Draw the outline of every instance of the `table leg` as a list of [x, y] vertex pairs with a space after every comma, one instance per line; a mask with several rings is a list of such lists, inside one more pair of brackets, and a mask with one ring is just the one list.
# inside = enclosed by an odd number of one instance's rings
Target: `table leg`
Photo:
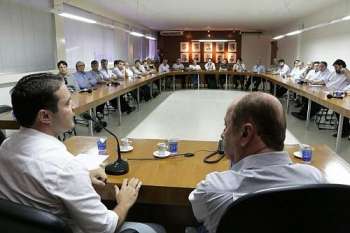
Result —
[[228, 87], [228, 76], [226, 72], [225, 81], [225, 88], [227, 91]]
[[197, 77], [197, 87], [199, 91], [200, 88], [200, 76], [198, 72]]
[[137, 90], [137, 108], [139, 112], [140, 110], [140, 87], [138, 87]]
[[153, 97], [153, 83], [151, 80], [150, 87], [150, 95], [152, 99]]
[[[88, 122], [89, 126], [90, 136], [93, 136], [94, 135], [93, 122], [92, 120], [89, 120], [89, 124]], [[90, 118], [91, 117], [93, 117], [93, 109], [92, 107], [89, 111]]]
[[118, 96], [117, 99], [117, 104], [119, 116], [118, 123], [118, 125], [121, 125], [121, 115], [122, 117], [121, 105], [120, 100], [121, 96]]
[[250, 78], [250, 91], [253, 92], [253, 85], [254, 87], [253, 77], [251, 76], [247, 76], [249, 81]]
[[276, 96], [277, 86], [277, 84], [274, 84], [274, 96]]
[[176, 82], [175, 75], [173, 75], [173, 91], [177, 90], [176, 89]]
[[342, 132], [343, 124], [344, 117], [341, 113], [339, 116], [338, 128], [336, 142], [336, 147], [335, 149], [336, 153], [339, 153], [341, 145]]
[[311, 99], [308, 99], [307, 115], [306, 118], [306, 128], [308, 129], [310, 121], [311, 106]]
[[287, 90], [287, 94], [286, 107], [286, 112], [288, 115], [289, 111], [289, 106], [290, 94], [289, 90]]

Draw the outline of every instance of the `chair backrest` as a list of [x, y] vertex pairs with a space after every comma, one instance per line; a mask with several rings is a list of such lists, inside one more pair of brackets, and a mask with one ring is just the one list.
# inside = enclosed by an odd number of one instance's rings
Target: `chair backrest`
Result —
[[226, 233], [230, 232], [241, 233], [262, 232], [277, 233], [295, 233], [328, 232], [335, 233], [350, 232], [350, 186], [333, 184], [320, 184], [316, 185], [309, 185], [269, 190], [248, 194], [234, 201], [228, 208], [222, 218], [217, 229], [217, 233]]
[[68, 233], [72, 233], [72, 231], [67, 224], [56, 216], [50, 213], [27, 206], [0, 199], [0, 232], [5, 233]]

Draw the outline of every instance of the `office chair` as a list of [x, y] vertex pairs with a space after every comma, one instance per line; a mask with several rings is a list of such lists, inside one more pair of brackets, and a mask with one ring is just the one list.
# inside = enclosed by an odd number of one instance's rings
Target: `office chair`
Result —
[[1, 131], [3, 130], [0, 130], [0, 146], [2, 143], [6, 138], [5, 134]]
[[350, 226], [350, 186], [333, 184], [318, 184], [316, 185], [309, 185], [269, 190], [248, 194], [238, 199], [231, 204], [221, 219], [217, 229], [217, 233], [226, 233], [230, 232], [241, 233], [262, 232], [277, 233], [299, 233], [322, 232], [341, 233], [349, 232]]
[[[8, 200], [0, 199], [0, 232], [3, 233], [73, 233], [67, 224], [62, 220], [56, 216], [48, 212], [31, 207], [20, 204], [14, 203]], [[130, 229], [126, 229], [119, 233], [138, 233], [137, 231]]]

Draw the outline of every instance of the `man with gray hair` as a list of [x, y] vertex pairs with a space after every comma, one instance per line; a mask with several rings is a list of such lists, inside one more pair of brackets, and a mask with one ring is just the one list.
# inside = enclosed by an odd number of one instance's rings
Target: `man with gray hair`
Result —
[[225, 118], [225, 128], [222, 135], [224, 139], [224, 150], [232, 165], [230, 170], [222, 172], [214, 172], [207, 175], [205, 179], [198, 184], [195, 190], [191, 193], [189, 197], [195, 217], [199, 222], [203, 224], [206, 230], [211, 233], [216, 232], [217, 227], [222, 216], [230, 204], [243, 195], [257, 191], [266, 189], [290, 186], [312, 184], [325, 182], [319, 170], [309, 165], [303, 164], [293, 164], [287, 152], [283, 151], [286, 132], [286, 120], [285, 113], [281, 104], [274, 96], [264, 93], [260, 93], [256, 92], [245, 96], [233, 102], [228, 109]]

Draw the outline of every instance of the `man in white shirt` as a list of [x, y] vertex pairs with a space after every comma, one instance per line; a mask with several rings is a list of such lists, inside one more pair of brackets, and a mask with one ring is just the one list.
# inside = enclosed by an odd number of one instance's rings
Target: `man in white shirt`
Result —
[[[216, 76], [212, 74], [206, 74], [205, 77], [205, 81], [209, 89], [216, 89], [217, 87]], [[215, 64], [213, 63], [211, 58], [208, 58], [207, 62], [204, 67], [206, 71], [215, 71], [216, 69]]]
[[[246, 67], [244, 63], [243, 62], [242, 58], [237, 58], [237, 60], [233, 67], [233, 71], [236, 72], [244, 72], [246, 71]], [[240, 85], [242, 91], [244, 88], [245, 75], [234, 75], [233, 79], [234, 87], [234, 88], [238, 88], [238, 82]]]
[[125, 62], [125, 68], [126, 76], [130, 79], [134, 79], [134, 74], [128, 62]]
[[[82, 232], [87, 233], [111, 233], [123, 228], [123, 223], [130, 208], [136, 201], [141, 184], [140, 180], [133, 178], [129, 180], [125, 179], [121, 188], [115, 186], [116, 198], [118, 205], [112, 210], [108, 210], [101, 202], [100, 197], [96, 192], [92, 185], [104, 186], [107, 178], [102, 168], [90, 174], [88, 170], [74, 158], [74, 157], [56, 137], [74, 126], [71, 95], [60, 77], [50, 74], [35, 74], [24, 77], [17, 83], [11, 93], [11, 98], [14, 116], [21, 127], [19, 131], [4, 141], [0, 148], [0, 198], [41, 209], [56, 215], [68, 223], [72, 229], [74, 233]], [[155, 232], [152, 225], [141, 225], [151, 232]], [[133, 228], [131, 223], [128, 228]], [[140, 227], [138, 223], [134, 225]], [[142, 232], [142, 228], [137, 229]]]
[[[219, 221], [229, 205], [241, 196], [254, 192], [267, 189], [310, 184], [322, 183], [326, 181], [319, 170], [312, 166], [304, 164], [294, 164], [290, 158], [288, 152], [283, 151], [286, 131], [286, 119], [284, 110], [279, 100], [271, 95], [264, 93], [254, 92], [254, 93], [244, 96], [231, 104], [225, 116], [225, 128], [223, 132], [225, 154], [231, 160], [232, 168], [223, 172], [215, 172], [208, 174], [204, 180], [199, 183], [194, 191], [192, 191], [189, 197], [195, 217], [206, 229], [210, 233], [216, 232]], [[266, 127], [266, 122], [269, 122], [270, 127]], [[234, 223], [232, 226], [232, 232], [234, 232]]]
[[312, 80], [316, 80], [319, 78], [317, 78], [320, 73], [319, 71], [321, 70], [319, 68], [320, 62], [316, 61], [314, 62], [313, 63], [313, 69], [308, 72], [306, 76], [304, 81], [307, 82], [314, 81]]
[[319, 65], [319, 73], [315, 78], [308, 80], [310, 79], [306, 79], [304, 80], [312, 85], [325, 85], [325, 82], [328, 80], [331, 73], [329, 69], [327, 67], [327, 62], [323, 61], [321, 61]]
[[303, 72], [305, 71], [304, 67], [303, 62], [302, 62], [299, 60], [295, 60], [294, 62], [294, 66], [292, 70], [289, 75], [293, 81], [297, 82], [298, 81], [301, 79], [302, 79]]
[[211, 71], [216, 70], [215, 65], [212, 61], [212, 60], [210, 57], [205, 65], [205, 70], [207, 71]]
[[159, 67], [159, 73], [165, 73], [170, 71], [170, 68], [168, 64], [168, 60], [167, 59], [163, 59], [163, 60]]
[[184, 66], [181, 62], [181, 59], [179, 58], [175, 61], [177, 62], [173, 64], [172, 69], [175, 71], [182, 71], [184, 70]]
[[[259, 86], [262, 80], [263, 84], [264, 87], [265, 85], [265, 80], [260, 77], [258, 77], [252, 76], [254, 77], [249, 77], [249, 78], [246, 83], [245, 88], [247, 90], [249, 89], [251, 84], [251, 80], [253, 80], [253, 91], [257, 91]], [[253, 72], [259, 74], [265, 73], [266, 71], [266, 70], [265, 66], [261, 64], [261, 59], [258, 59], [256, 64], [253, 66], [252, 71]]]
[[102, 73], [103, 77], [103, 78], [105, 81], [109, 81], [113, 78], [115, 78], [115, 76], [112, 72], [112, 71], [108, 69], [108, 60], [106, 59], [102, 59], [101, 62], [101, 68], [100, 72]]
[[132, 69], [134, 73], [134, 74], [142, 76], [147, 75], [148, 73], [144, 67], [141, 63], [141, 61], [139, 60], [135, 60], [135, 66], [132, 67]]
[[117, 80], [125, 80], [126, 76], [124, 64], [125, 63], [121, 60], [115, 60], [114, 63], [114, 68], [112, 72], [113, 72], [113, 73], [117, 78]]
[[[278, 62], [279, 66], [278, 65], [278, 70], [272, 74], [277, 74], [282, 78], [286, 78], [289, 73], [290, 73], [290, 69], [288, 65], [286, 64], [284, 59], [280, 59]], [[287, 92], [287, 89], [283, 87], [277, 85], [276, 88], [276, 97], [280, 98], [281, 97]], [[270, 93], [273, 93], [274, 87], [274, 83], [273, 85], [270, 81], [270, 88], [271, 86]]]
[[[199, 64], [198, 65], [196, 60], [192, 60], [192, 62], [190, 62], [190, 64], [188, 68], [189, 71], [201, 71], [201, 68]], [[198, 74], [194, 74], [193, 76], [192, 74], [192, 87], [194, 88], [198, 88], [198, 82], [199, 76]]]

